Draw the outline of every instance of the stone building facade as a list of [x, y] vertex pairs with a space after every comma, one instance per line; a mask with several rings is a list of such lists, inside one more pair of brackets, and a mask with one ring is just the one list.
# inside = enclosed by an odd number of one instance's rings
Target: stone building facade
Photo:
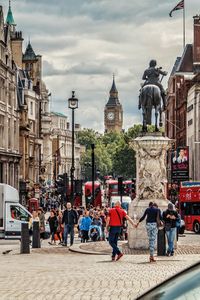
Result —
[[190, 178], [195, 181], [199, 181], [200, 179], [200, 74], [196, 75], [193, 80], [194, 83], [190, 89], [188, 93], [187, 104], [187, 146], [188, 144], [190, 150], [189, 165], [189, 170]]
[[[52, 140], [52, 159], [53, 157], [52, 163], [54, 167], [54, 176], [60, 174], [67, 173], [69, 176], [72, 162], [72, 134], [70, 129], [70, 125], [68, 121], [68, 117], [61, 113], [51, 112]], [[74, 150], [75, 166], [74, 178], [80, 178], [81, 174], [80, 165], [81, 154], [82, 150], [81, 145], [77, 143], [75, 138]], [[75, 132], [80, 130], [80, 125], [75, 123]]]
[[7, 17], [6, 24], [4, 24], [4, 19], [2, 6], [0, 6], [0, 182], [9, 184], [17, 188], [18, 188], [19, 174], [19, 164], [21, 157], [19, 150], [19, 118], [17, 98], [16, 79], [15, 75], [16, 73], [16, 66], [13, 60], [11, 44], [13, 26], [9, 22], [9, 12]]
[[[199, 144], [199, 111], [198, 104], [199, 86], [200, 82], [199, 78], [200, 70], [200, 16], [194, 16], [194, 35], [193, 44], [186, 45], [182, 57], [177, 57], [177, 58], [170, 76], [168, 83], [167, 106], [165, 118], [165, 127], [167, 136], [172, 139], [175, 139], [175, 143], [174, 147], [189, 146], [190, 160], [190, 179], [200, 180], [199, 163], [200, 159]], [[169, 158], [168, 168], [170, 172], [170, 160]]]
[[[70, 126], [67, 117], [61, 114], [50, 113], [50, 98], [51, 94], [48, 90], [42, 78], [42, 55], [36, 55], [30, 42], [30, 40], [23, 54], [23, 37], [21, 31], [17, 31], [10, 4], [5, 25], [4, 22], [2, 6], [0, 6], [0, 68], [0, 182], [8, 183], [18, 188], [20, 183], [26, 183], [26, 186], [31, 189], [36, 185], [47, 183], [52, 184], [55, 178], [55, 174], [70, 173], [72, 152], [71, 154], [72, 143]], [[79, 144], [75, 143], [75, 177], [80, 179], [80, 158], [82, 149]], [[55, 172], [55, 154], [60, 149], [61, 160]], [[81, 125], [75, 124], [75, 130], [79, 130]]]

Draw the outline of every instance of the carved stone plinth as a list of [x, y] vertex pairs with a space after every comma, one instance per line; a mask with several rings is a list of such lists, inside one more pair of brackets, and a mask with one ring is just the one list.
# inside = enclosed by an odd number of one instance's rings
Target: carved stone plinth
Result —
[[[166, 137], [164, 137], [159, 133], [149, 133], [137, 138], [130, 142], [130, 146], [136, 151], [136, 197], [133, 201], [129, 207], [129, 216], [137, 222], [143, 214], [145, 210], [148, 206], [150, 201], [156, 202], [158, 206], [161, 210], [165, 210], [167, 207], [168, 201], [166, 197], [166, 185], [167, 181], [166, 162], [167, 151], [170, 147], [173, 141]], [[137, 229], [135, 229], [129, 226], [128, 239], [129, 247], [136, 249], [148, 249], [148, 242], [145, 225], [147, 224], [145, 220], [140, 223]]]

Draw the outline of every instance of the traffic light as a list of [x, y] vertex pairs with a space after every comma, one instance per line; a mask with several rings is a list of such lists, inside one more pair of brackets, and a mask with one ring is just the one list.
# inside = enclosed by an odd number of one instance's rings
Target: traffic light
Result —
[[58, 175], [58, 180], [56, 180], [56, 185], [58, 194], [65, 195], [66, 195], [67, 191], [68, 181], [68, 177], [67, 173], [63, 173], [63, 174]]
[[82, 180], [75, 180], [75, 193], [81, 195], [82, 193]]
[[124, 177], [118, 177], [118, 193], [119, 195], [123, 195], [124, 191], [123, 178]]

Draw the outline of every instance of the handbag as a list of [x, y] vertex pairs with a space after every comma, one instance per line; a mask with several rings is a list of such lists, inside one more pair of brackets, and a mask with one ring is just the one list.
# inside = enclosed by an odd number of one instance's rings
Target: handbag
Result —
[[160, 219], [160, 214], [158, 209], [156, 220], [157, 224], [157, 228], [160, 229], [164, 228], [163, 227], [163, 225]]

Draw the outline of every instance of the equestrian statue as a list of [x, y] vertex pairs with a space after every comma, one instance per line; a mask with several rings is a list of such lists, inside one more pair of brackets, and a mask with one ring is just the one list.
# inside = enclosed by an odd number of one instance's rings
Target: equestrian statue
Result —
[[[143, 122], [143, 126], [142, 130], [143, 132], [147, 132], [147, 125], [151, 125], [152, 123], [152, 109], [156, 110], [155, 111], [155, 131], [159, 131], [158, 124], [158, 113], [159, 115], [159, 127], [162, 127], [162, 113], [166, 108], [166, 96], [165, 91], [162, 84], [161, 84], [163, 77], [167, 75], [167, 72], [163, 71], [162, 72], [162, 68], [158, 68], [156, 67], [157, 63], [156, 60], [151, 60], [149, 64], [149, 68], [145, 70], [142, 79], [145, 80], [145, 81], [141, 88], [139, 98], [139, 103], [138, 108], [141, 109], [142, 107]], [[161, 106], [161, 101], [163, 104], [162, 108]], [[161, 79], [160, 75], [162, 75]]]

